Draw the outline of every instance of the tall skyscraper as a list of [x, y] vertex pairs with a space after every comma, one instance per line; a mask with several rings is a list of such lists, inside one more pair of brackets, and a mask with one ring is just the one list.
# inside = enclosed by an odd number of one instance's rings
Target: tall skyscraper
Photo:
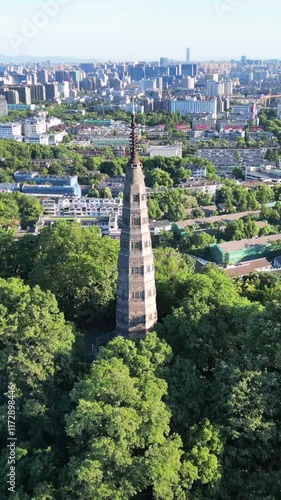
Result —
[[188, 63], [190, 62], [190, 58], [191, 54], [190, 48], [187, 48], [186, 51], [186, 62]]
[[5, 96], [0, 95], [0, 116], [7, 116], [8, 114], [8, 104], [6, 99]]
[[127, 167], [124, 192], [123, 222], [122, 227], [118, 268], [117, 312], [116, 316], [117, 328], [116, 333], [127, 338], [140, 338], [153, 329], [157, 319], [156, 296], [154, 262], [149, 225], [146, 190], [142, 166], [137, 153], [138, 132], [133, 112], [131, 127], [131, 160]]

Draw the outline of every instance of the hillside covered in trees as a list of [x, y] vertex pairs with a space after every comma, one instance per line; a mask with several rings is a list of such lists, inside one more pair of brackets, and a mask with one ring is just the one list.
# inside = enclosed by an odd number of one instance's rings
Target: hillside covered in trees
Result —
[[0, 498], [7, 498], [7, 393], [9, 384], [15, 384], [17, 443], [17, 493], [12, 496], [19, 500], [104, 499], [211, 500], [276, 500], [280, 497], [281, 479], [280, 445], [281, 425], [280, 393], [281, 385], [280, 299], [281, 283], [280, 275], [261, 273], [232, 281], [216, 266], [207, 266], [199, 275], [194, 272], [194, 261], [184, 251], [160, 246], [155, 251], [157, 293], [159, 320], [154, 332], [138, 343], [116, 338], [99, 351], [98, 359], [93, 362], [85, 353], [83, 332], [95, 329], [101, 334], [114, 327], [117, 271], [118, 243], [105, 237], [95, 228], [83, 229], [77, 224], [58, 223], [52, 230], [45, 228], [39, 236], [28, 235], [16, 241], [12, 230], [0, 230], [0, 293], [1, 321], [0, 352], [1, 359], [0, 432], [1, 445], [0, 472]]

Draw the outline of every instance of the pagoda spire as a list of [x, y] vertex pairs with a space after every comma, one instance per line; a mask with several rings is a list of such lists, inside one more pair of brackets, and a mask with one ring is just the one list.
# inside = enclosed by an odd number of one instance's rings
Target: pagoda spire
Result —
[[154, 261], [152, 247], [148, 214], [147, 197], [142, 165], [138, 156], [138, 132], [133, 108], [131, 119], [130, 149], [131, 155], [130, 161], [127, 166], [123, 202], [123, 214], [118, 267], [117, 308], [116, 314], [117, 334], [129, 338], [141, 338], [153, 329], [157, 319], [155, 275]]
[[134, 104], [133, 107], [133, 111], [131, 117], [131, 124], [130, 143], [131, 161], [134, 165], [134, 163], [138, 163], [140, 161], [138, 155], [137, 147], [138, 143], [138, 134], [137, 127], [135, 119]]

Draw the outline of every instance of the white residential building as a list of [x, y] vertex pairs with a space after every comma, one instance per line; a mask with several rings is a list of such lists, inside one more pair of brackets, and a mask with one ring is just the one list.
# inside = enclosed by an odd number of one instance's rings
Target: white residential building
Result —
[[59, 92], [59, 93], [62, 98], [69, 99], [70, 95], [70, 88], [68, 80], [58, 84]]
[[163, 146], [165, 145], [159, 146], [148, 146], [147, 151], [150, 155], [150, 157], [160, 156], [167, 157], [178, 157], [182, 158], [182, 143], [176, 143], [178, 144]]
[[34, 117], [36, 118], [32, 118], [25, 120], [23, 128], [24, 130], [24, 135], [28, 137], [30, 137], [36, 135], [44, 134], [47, 130], [47, 126], [45, 118], [41, 117]]
[[247, 166], [245, 169], [245, 180], [252, 180], [271, 181], [280, 183], [281, 181], [281, 170], [277, 169], [275, 165], [263, 165], [258, 167], [252, 166]]
[[44, 145], [49, 145], [49, 135], [47, 134], [36, 134], [26, 137], [25, 138], [25, 142], [28, 143]]
[[90, 217], [105, 217], [115, 215], [117, 215], [118, 222], [122, 222], [123, 200], [118, 198], [112, 199], [104, 199], [83, 197], [78, 199], [70, 197], [72, 198], [54, 199], [50, 198], [43, 199], [41, 202], [44, 209], [44, 213], [48, 216], [59, 216]]
[[4, 96], [0, 96], [0, 116], [7, 116], [8, 114], [8, 106], [7, 101]]
[[51, 134], [48, 137], [48, 144], [51, 145], [55, 145], [60, 144], [63, 140], [66, 134], [66, 132], [64, 131], [60, 132], [59, 132]]
[[183, 115], [204, 113], [213, 115], [214, 119], [217, 114], [217, 99], [207, 100], [197, 100], [196, 98], [192, 99], [182, 100], [171, 100], [170, 105], [171, 113], [179, 112]]
[[13, 122], [7, 122], [5, 123], [1, 123], [0, 126], [0, 139], [14, 139], [22, 136], [22, 127], [21, 123]]
[[231, 96], [233, 93], [233, 83], [230, 79], [226, 81], [217, 82], [215, 81], [208, 81], [206, 86], [207, 90], [207, 95], [210, 97]]
[[54, 127], [60, 126], [62, 124], [62, 120], [58, 118], [54, 117], [49, 117], [47, 121], [47, 130]]
[[46, 216], [40, 217], [38, 222], [36, 226], [39, 231], [45, 226], [49, 226], [52, 227], [52, 225], [63, 220], [65, 220], [70, 223], [75, 221], [81, 224], [85, 228], [94, 227], [98, 227], [101, 231], [103, 236], [109, 236], [116, 239], [116, 233], [118, 233], [118, 228], [117, 215], [115, 214], [111, 216], [99, 217], [83, 216], [85, 217], [65, 216]]

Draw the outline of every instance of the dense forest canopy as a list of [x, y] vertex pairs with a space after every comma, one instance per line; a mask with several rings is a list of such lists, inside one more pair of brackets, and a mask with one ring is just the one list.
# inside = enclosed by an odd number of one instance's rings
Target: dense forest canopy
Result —
[[60, 223], [51, 230], [46, 227], [39, 236], [28, 235], [16, 241], [12, 231], [1, 230], [0, 289], [1, 318], [0, 354], [1, 388], [1, 498], [6, 498], [7, 451], [6, 420], [8, 383], [13, 383], [16, 388], [17, 422], [17, 492], [14, 496], [20, 500], [38, 499], [159, 499], [240, 500], [245, 498], [277, 500], [281, 483], [280, 447], [281, 415], [279, 400], [281, 385], [280, 302], [281, 278], [277, 274], [258, 273], [232, 281], [215, 266], [208, 266], [199, 274], [194, 273], [194, 260], [176, 248], [160, 247], [155, 250], [159, 320], [154, 332], [138, 343], [117, 337], [100, 350], [97, 361], [91, 362], [84, 354], [82, 332], [96, 326], [102, 335], [102, 324], [114, 325], [118, 243], [102, 237], [98, 229], [82, 229], [79, 225]]

